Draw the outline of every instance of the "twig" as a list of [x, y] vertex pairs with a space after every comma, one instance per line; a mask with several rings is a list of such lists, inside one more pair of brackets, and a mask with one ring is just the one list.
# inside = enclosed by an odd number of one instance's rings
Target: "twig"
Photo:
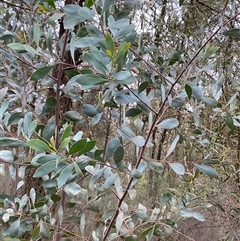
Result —
[[154, 71], [160, 76], [164, 79], [170, 84], [172, 84], [163, 74], [148, 62], [141, 56], [136, 52], [132, 49], [130, 47], [130, 51], [144, 62], [148, 67]]
[[10, 162], [6, 161], [1, 158], [0, 157], [0, 162], [5, 163], [3, 164], [14, 165], [12, 164], [20, 166], [26, 166], [30, 165], [30, 163], [26, 164], [28, 163], [22, 163]]
[[152, 107], [150, 106], [146, 103], [137, 95], [126, 85], [124, 85], [129, 91], [130, 92], [142, 103], [150, 110], [155, 114], [157, 114], [157, 113], [154, 109], [150, 108]]
[[30, 11], [32, 10], [28, 7], [25, 7], [13, 4], [14, 3], [10, 3], [3, 0], [0, 1], [0, 2], [4, 3], [10, 6], [15, 8], [19, 8], [23, 10], [27, 10]]
[[[15, 58], [28, 66], [36, 70], [39, 69], [37, 68], [26, 61], [15, 55], [14, 56]], [[11, 54], [10, 51], [7, 50], [0, 46], [0, 50], [1, 49], [9, 54]], [[48, 76], [54, 80], [55, 81], [57, 81], [57, 79], [51, 75], [49, 74], [46, 75]]]
[[[61, 107], [60, 102], [60, 95], [61, 89], [60, 89], [62, 81], [63, 69], [63, 62], [64, 56], [66, 49], [68, 38], [69, 30], [67, 30], [65, 34], [65, 37], [61, 55], [60, 57], [61, 61], [61, 63], [59, 63], [57, 80], [56, 93], [56, 102], [57, 102], [55, 111], [55, 115], [56, 133], [56, 144], [55, 146], [57, 150], [59, 149], [60, 141], [59, 128], [60, 130], [60, 111]], [[57, 232], [55, 240], [58, 241], [60, 240], [60, 221], [58, 221], [57, 227]], [[62, 192], [61, 204], [64, 211], [65, 196], [65, 192]]]

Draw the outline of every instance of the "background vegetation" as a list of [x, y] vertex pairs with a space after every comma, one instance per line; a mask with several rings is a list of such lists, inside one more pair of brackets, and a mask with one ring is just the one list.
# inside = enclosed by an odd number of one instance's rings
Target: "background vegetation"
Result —
[[81, 0], [77, 1], [34, 0], [10, 1], [0, 0], [0, 176], [0, 238], [5, 241], [42, 240], [124, 240], [128, 241], [143, 240], [240, 240], [239, 219], [239, 204], [240, 124], [239, 96], [240, 86], [239, 70], [240, 4], [238, 0], [188, 1], [184, 0], [160, 1]]

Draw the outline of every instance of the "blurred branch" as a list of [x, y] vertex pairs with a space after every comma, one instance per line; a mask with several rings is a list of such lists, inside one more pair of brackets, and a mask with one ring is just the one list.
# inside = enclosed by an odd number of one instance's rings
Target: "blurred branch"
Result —
[[0, 2], [7, 4], [7, 5], [12, 7], [15, 8], [19, 8], [25, 10], [31, 11], [32, 10], [28, 7], [25, 7], [13, 4], [14, 3], [10, 3], [6, 1], [2, 0], [0, 0]]

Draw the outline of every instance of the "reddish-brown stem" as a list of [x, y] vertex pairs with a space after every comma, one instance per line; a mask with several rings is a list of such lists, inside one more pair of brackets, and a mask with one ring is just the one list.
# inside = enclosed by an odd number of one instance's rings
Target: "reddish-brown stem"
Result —
[[60, 95], [61, 91], [60, 88], [62, 83], [63, 67], [64, 56], [65, 54], [67, 44], [69, 31], [67, 30], [65, 34], [64, 44], [63, 45], [62, 52], [60, 57], [61, 61], [59, 64], [58, 71], [56, 91], [56, 101], [57, 101], [55, 113], [56, 134], [56, 148], [58, 151], [59, 146], [60, 142], [59, 144], [60, 139], [59, 137], [60, 119]]
[[130, 47], [130, 51], [139, 58], [151, 69], [164, 79], [170, 84], [172, 84], [162, 73], [148, 62], [141, 56], [136, 52], [132, 49]]
[[[60, 58], [61, 59], [61, 63], [59, 63], [57, 80], [56, 93], [56, 103], [57, 101], [55, 112], [55, 117], [56, 131], [56, 135], [55, 146], [57, 150], [59, 149], [60, 141], [59, 130], [60, 132], [60, 107], [61, 109], [60, 102], [60, 96], [61, 90], [60, 88], [62, 83], [63, 67], [64, 55], [65, 55], [68, 38], [69, 31], [68, 29], [65, 33], [65, 37], [63, 46]], [[55, 240], [58, 241], [60, 240], [60, 224], [58, 221], [58, 229]], [[62, 191], [61, 204], [64, 210], [65, 197], [65, 193], [63, 192]]]
[[[167, 103], [168, 97], [171, 93], [174, 87], [180, 79], [184, 73], [196, 58], [198, 55], [219, 31], [231, 21], [237, 17], [240, 13], [240, 12], [239, 12], [229, 19], [219, 27], [213, 33], [201, 47], [194, 55], [192, 58], [186, 65], [179, 74], [169, 90], [158, 111], [154, 119], [152, 124], [146, 137], [145, 143], [141, 149], [137, 161], [135, 168], [137, 169], [141, 162], [147, 143], [149, 140], [152, 132], [155, 126], [158, 121], [158, 119], [162, 119], [163, 116], [167, 109], [167, 108], [164, 109], [165, 104]], [[109, 225], [104, 235], [103, 240], [104, 241], [106, 240], [115, 221], [119, 213], [119, 210], [126, 196], [134, 178], [132, 177], [131, 177], [125, 190], [122, 196], [119, 200], [117, 209], [109, 224]], [[151, 67], [150, 63], [148, 66]]]

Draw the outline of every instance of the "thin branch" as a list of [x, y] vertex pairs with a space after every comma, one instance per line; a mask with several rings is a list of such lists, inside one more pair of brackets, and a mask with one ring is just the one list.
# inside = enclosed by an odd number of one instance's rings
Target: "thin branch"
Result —
[[[57, 80], [56, 93], [56, 100], [57, 102], [55, 111], [55, 115], [56, 133], [56, 144], [55, 146], [57, 150], [59, 149], [60, 141], [60, 134], [59, 136], [60, 128], [60, 109], [61, 111], [60, 98], [61, 89], [63, 70], [63, 65], [64, 65], [63, 61], [66, 50], [66, 48], [68, 40], [69, 30], [67, 30], [66, 29], [64, 42], [60, 58], [61, 59], [61, 63], [59, 63]], [[55, 240], [58, 241], [60, 240], [60, 233], [59, 231], [61, 227], [60, 226], [60, 222], [59, 220], [57, 225], [58, 229]], [[65, 196], [65, 192], [62, 193], [61, 204], [64, 211]]]
[[[152, 124], [146, 137], [145, 143], [140, 151], [135, 168], [137, 169], [140, 164], [145, 151], [145, 149], [150, 138], [152, 132], [159, 118], [161, 119], [165, 113], [167, 109], [167, 108], [164, 109], [165, 104], [167, 103], [168, 97], [171, 93], [174, 87], [188, 68], [197, 57], [199, 54], [204, 48], [220, 30], [231, 21], [237, 17], [240, 13], [240, 12], [239, 12], [229, 19], [215, 31], [213, 33], [195, 54], [185, 67], [182, 70], [170, 88], [158, 111], [158, 112], [154, 119]], [[132, 177], [131, 177], [125, 190], [120, 200], [119, 201], [117, 209], [111, 220], [103, 238], [103, 241], [107, 240], [107, 238], [114, 223], [119, 213], [119, 210], [130, 188], [134, 178]], [[148, 65], [149, 67], [152, 65]]]
[[0, 157], [0, 162], [1, 162], [5, 164], [12, 165], [12, 164], [20, 166], [27, 166], [31, 164], [29, 163], [22, 163], [10, 162], [6, 161], [1, 158]]
[[152, 107], [150, 106], [146, 103], [137, 95], [126, 85], [124, 85], [129, 91], [130, 92], [142, 103], [150, 110], [155, 114], [157, 114], [157, 113], [154, 109], [150, 108]]
[[164, 79], [170, 84], [172, 85], [172, 83], [158, 70], [143, 58], [136, 52], [132, 49], [130, 47], [130, 51], [144, 62], [148, 67], [154, 71], [160, 76]]
[[31, 11], [32, 10], [28, 7], [25, 7], [13, 4], [14, 3], [10, 3], [3, 0], [0, 0], [0, 2], [7, 4], [7, 5], [12, 7], [15, 8], [19, 8], [23, 10]]
[[[17, 56], [18, 55], [14, 55], [15, 58], [28, 66], [36, 70], [38, 70], [38, 68], [37, 68], [31, 64]], [[0, 46], [0, 49], [4, 50], [2, 51], [9, 53], [7, 54], [11, 54], [10, 51], [7, 50]], [[46, 75], [48, 76], [54, 80], [56, 83], [57, 79], [56, 78], [49, 74]]]
[[56, 149], [58, 149], [60, 144], [59, 141], [60, 141], [59, 137], [60, 119], [60, 107], [61, 109], [60, 102], [61, 85], [62, 83], [63, 67], [64, 63], [63, 62], [64, 56], [66, 49], [68, 38], [69, 30], [67, 30], [65, 34], [64, 44], [62, 50], [61, 57], [60, 55], [61, 63], [59, 63], [58, 72], [57, 80], [56, 93], [56, 101], [57, 101], [55, 114], [56, 128]]

